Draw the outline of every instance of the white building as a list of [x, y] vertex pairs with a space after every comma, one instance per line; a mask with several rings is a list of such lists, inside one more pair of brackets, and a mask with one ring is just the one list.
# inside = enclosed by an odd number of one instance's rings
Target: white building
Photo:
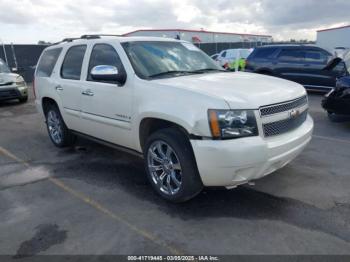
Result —
[[142, 30], [138, 30], [124, 34], [126, 36], [155, 36], [160, 37], [175, 38], [195, 43], [224, 43], [247, 42], [253, 42], [258, 44], [261, 43], [272, 43], [272, 36], [268, 35], [248, 34], [233, 33], [221, 32], [217, 32], [201, 30], [170, 29], [144, 29]]
[[327, 29], [317, 31], [317, 45], [332, 52], [335, 48], [339, 47], [350, 48], [350, 25], [346, 26]]

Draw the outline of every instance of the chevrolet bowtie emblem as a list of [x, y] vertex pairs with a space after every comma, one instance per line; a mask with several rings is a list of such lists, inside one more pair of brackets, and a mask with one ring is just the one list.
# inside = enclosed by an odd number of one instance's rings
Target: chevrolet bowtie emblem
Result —
[[290, 111], [289, 115], [291, 119], [293, 119], [299, 116], [300, 115], [300, 111], [295, 109], [294, 109]]

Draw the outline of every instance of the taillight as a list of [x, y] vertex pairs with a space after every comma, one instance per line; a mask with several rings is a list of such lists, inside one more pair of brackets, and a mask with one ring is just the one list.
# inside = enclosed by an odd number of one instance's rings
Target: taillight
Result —
[[36, 100], [36, 96], [35, 83], [35, 78], [34, 76], [32, 84], [33, 88], [34, 99], [35, 98]]

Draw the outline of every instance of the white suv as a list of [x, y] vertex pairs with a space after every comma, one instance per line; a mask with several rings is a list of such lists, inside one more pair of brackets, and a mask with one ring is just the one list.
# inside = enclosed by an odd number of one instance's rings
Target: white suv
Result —
[[189, 42], [170, 39], [145, 37], [109, 37], [92, 35], [74, 39], [69, 39], [47, 48], [40, 58], [35, 75], [36, 106], [45, 118], [49, 135], [53, 143], [58, 147], [70, 146], [74, 141], [75, 135], [81, 135], [102, 143], [142, 156], [150, 183], [159, 194], [168, 200], [176, 202], [186, 201], [199, 193], [204, 186], [221, 186], [232, 188], [264, 176], [284, 166], [297, 156], [312, 138], [313, 121], [308, 114], [308, 101], [305, 89], [297, 83], [262, 75], [239, 72], [235, 73], [224, 71], [208, 56]]

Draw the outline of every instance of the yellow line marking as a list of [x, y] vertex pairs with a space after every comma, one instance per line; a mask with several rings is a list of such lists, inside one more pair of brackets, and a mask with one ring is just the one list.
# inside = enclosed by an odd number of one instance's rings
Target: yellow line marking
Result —
[[27, 167], [30, 167], [29, 163], [23, 160], [12, 154], [12, 153], [5, 149], [1, 147], [0, 148], [0, 153], [16, 161], [17, 162], [22, 164]]
[[313, 137], [325, 140], [337, 142], [342, 143], [350, 143], [350, 140], [341, 139], [329, 137], [316, 135], [313, 135]]
[[[159, 239], [147, 231], [139, 228], [126, 220], [122, 217], [116, 214], [104, 207], [96, 201], [81, 193], [73, 189], [65, 184], [57, 178], [49, 177], [48, 180], [64, 191], [69, 193], [76, 198], [82, 201], [108, 216], [114, 220], [123, 224], [136, 233], [158, 245], [164, 247], [170, 251], [173, 255], [179, 255], [183, 254], [183, 253]], [[2, 154], [29, 168], [31, 167], [29, 163], [22, 159], [16, 156], [7, 150], [0, 146], [0, 154]]]

